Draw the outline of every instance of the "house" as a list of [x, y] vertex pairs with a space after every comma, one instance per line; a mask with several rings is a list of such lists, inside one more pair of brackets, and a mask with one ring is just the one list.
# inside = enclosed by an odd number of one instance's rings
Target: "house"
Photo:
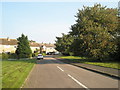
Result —
[[[15, 53], [17, 46], [17, 42], [19, 42], [15, 39], [4, 38], [0, 38], [0, 53], [4, 52], [5, 53], [9, 53], [7, 52], [14, 53]], [[49, 44], [43, 43], [38, 43], [31, 41], [30, 42], [30, 47], [32, 51], [33, 54], [37, 49], [38, 51], [42, 50], [43, 53], [43, 51], [47, 53], [50, 52], [57, 52], [55, 49], [55, 45], [54, 44], [50, 44], [49, 42]]]
[[[0, 38], [0, 53], [4, 52], [5, 53], [11, 52], [9, 53], [15, 53], [17, 46], [17, 42], [19, 42], [15, 39], [4, 38]], [[40, 49], [41, 44], [34, 42], [30, 42], [30, 47], [32, 51], [32, 53], [38, 49], [39, 51]]]
[[0, 38], [0, 53], [4, 52], [7, 53], [8, 52], [15, 53], [15, 51], [17, 47], [17, 40], [15, 39], [4, 38]]
[[34, 42], [30, 42], [30, 47], [32, 51], [33, 54], [35, 52], [33, 51], [39, 50], [40, 52], [40, 46], [41, 48], [42, 44]]
[[50, 43], [48, 44], [45, 43], [44, 45], [45, 47], [46, 54], [50, 52], [57, 52], [55, 49], [55, 45]]

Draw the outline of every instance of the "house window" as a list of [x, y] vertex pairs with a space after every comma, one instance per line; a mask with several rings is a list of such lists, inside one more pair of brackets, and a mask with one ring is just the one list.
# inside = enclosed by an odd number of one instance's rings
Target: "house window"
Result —
[[17, 46], [14, 46], [14, 48], [17, 48]]

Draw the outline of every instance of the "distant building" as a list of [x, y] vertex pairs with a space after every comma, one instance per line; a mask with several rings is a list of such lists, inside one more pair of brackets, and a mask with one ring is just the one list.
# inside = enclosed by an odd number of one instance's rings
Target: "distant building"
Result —
[[40, 47], [43, 45], [35, 42], [30, 42], [30, 47], [32, 51], [33, 54], [35, 52], [33, 51], [39, 50], [40, 52]]
[[55, 48], [55, 45], [53, 44], [48, 43], [50, 44], [44, 44], [44, 49], [45, 47], [46, 54], [50, 52], [57, 52]]
[[9, 52], [14, 53], [17, 47], [17, 40], [15, 39], [4, 38], [0, 38], [0, 53], [5, 52]]
[[[0, 53], [4, 52], [5, 53], [9, 53], [7, 52], [14, 53], [15, 53], [17, 46], [17, 42], [19, 42], [15, 39], [4, 38], [0, 38]], [[55, 49], [55, 45], [53, 44], [39, 43], [35, 43], [37, 42], [30, 41], [30, 47], [32, 51], [33, 54], [35, 52], [33, 51], [39, 50], [39, 52], [41, 47], [42, 49], [42, 51], [46, 52], [44, 53], [53, 52], [57, 52]]]

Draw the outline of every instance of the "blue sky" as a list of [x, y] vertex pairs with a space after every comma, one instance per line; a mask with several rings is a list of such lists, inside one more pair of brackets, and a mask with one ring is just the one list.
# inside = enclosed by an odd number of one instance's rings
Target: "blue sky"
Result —
[[[40, 43], [42, 42], [47, 43], [52, 42], [50, 43], [54, 43], [56, 35], [57, 36], [61, 36], [61, 33], [66, 33], [70, 31], [70, 26], [74, 24], [75, 23], [75, 19], [77, 19], [73, 16], [76, 15], [78, 9], [80, 9], [84, 6], [82, 5], [88, 6], [92, 6], [97, 2], [2, 2], [1, 1], [0, 6], [2, 5], [2, 9], [0, 9], [0, 13], [2, 10], [2, 21], [0, 24], [2, 27], [2, 33], [1, 38], [7, 38], [7, 37], [15, 39], [17, 38], [23, 33], [28, 36], [29, 39], [31, 40], [35, 40], [35, 41]], [[101, 2], [102, 5], [112, 8], [117, 8], [117, 2]]]

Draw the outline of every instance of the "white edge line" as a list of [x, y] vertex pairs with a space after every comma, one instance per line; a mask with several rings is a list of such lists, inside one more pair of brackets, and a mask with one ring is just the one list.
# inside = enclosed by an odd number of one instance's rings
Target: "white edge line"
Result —
[[73, 77], [72, 76], [68, 74], [68, 76], [72, 79], [77, 83], [83, 87], [87, 90], [91, 90], [87, 88], [89, 87], [87, 87], [81, 83]]
[[64, 70], [58, 66], [56, 67], [58, 68], [62, 71], [64, 72]]

